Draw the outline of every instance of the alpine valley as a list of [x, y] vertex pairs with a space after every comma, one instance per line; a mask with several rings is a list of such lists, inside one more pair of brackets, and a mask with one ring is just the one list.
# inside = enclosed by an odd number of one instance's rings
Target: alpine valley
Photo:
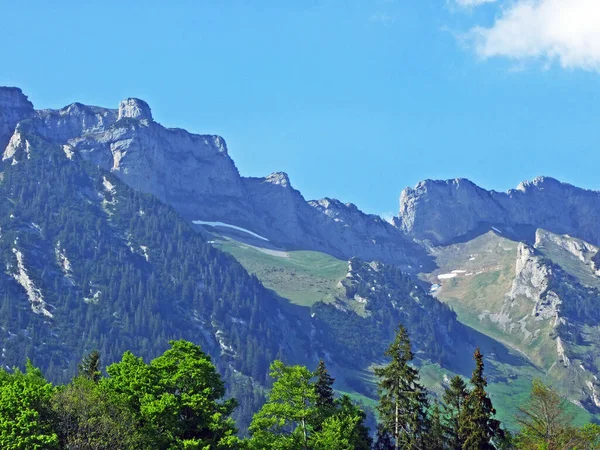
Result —
[[600, 412], [600, 194], [541, 177], [505, 193], [484, 190], [465, 179], [422, 182], [401, 192], [399, 214], [390, 222], [333, 199], [305, 200], [283, 171], [260, 178], [241, 177], [222, 138], [163, 127], [153, 120], [150, 107], [143, 100], [128, 98], [112, 109], [75, 103], [58, 110], [36, 110], [19, 88], [0, 88], [0, 363], [7, 367], [22, 365], [27, 356], [54, 382], [69, 380], [83, 355], [98, 348], [104, 364], [114, 362], [127, 348], [149, 360], [164, 352], [170, 339], [184, 338], [201, 345], [212, 357], [233, 395], [241, 399], [237, 422], [244, 427], [263, 400], [270, 362], [276, 358], [313, 367], [323, 358], [336, 378], [336, 387], [369, 407], [377, 396], [373, 368], [379, 364], [399, 322], [408, 327], [424, 382], [436, 394], [454, 374], [470, 375], [472, 353], [478, 345], [486, 356], [489, 390], [502, 420], [511, 425], [516, 406], [526, 398], [533, 377], [553, 383], [568, 397], [582, 422]]

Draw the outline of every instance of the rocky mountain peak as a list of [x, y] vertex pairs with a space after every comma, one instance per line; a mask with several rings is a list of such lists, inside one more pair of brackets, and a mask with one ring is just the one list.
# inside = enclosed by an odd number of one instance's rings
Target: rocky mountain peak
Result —
[[118, 120], [125, 118], [130, 118], [140, 120], [144, 120], [151, 121], [153, 120], [150, 106], [144, 101], [139, 99], [133, 98], [129, 98], [120, 102], [119, 106], [118, 115]]
[[291, 185], [289, 178], [289, 176], [284, 172], [276, 172], [267, 176], [264, 180], [265, 182], [286, 187], [290, 187]]
[[4, 110], [9, 109], [17, 109], [29, 111], [31, 113], [33, 113], [33, 105], [23, 93], [20, 88], [12, 87], [0, 87], [0, 109]]
[[461, 179], [442, 181], [425, 181], [403, 191], [400, 198], [400, 210], [398, 219], [393, 222], [404, 231], [416, 238], [429, 240], [435, 244], [446, 244], [475, 233], [479, 234], [495, 227], [526, 239], [533, 241], [533, 235], [527, 231], [542, 228], [558, 234], [568, 234], [582, 239], [594, 244], [600, 244], [600, 218], [597, 213], [600, 209], [600, 192], [581, 189], [550, 177], [538, 177], [531, 181], [522, 182], [516, 189], [505, 192], [489, 191], [479, 187], [467, 180]]
[[15, 129], [17, 123], [34, 115], [34, 108], [32, 104], [19, 88], [11, 87], [0, 87], [0, 152], [4, 151]]
[[532, 190], [556, 189], [560, 189], [570, 185], [563, 183], [556, 179], [551, 177], [543, 176], [539, 176], [530, 181], [526, 180], [522, 182], [517, 186], [516, 190], [525, 193]]

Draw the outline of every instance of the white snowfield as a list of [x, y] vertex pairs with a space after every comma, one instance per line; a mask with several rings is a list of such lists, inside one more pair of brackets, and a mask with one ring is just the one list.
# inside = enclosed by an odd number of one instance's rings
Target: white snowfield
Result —
[[229, 224], [221, 222], [216, 222], [196, 220], [192, 223], [199, 225], [206, 225], [216, 227], [218, 226], [223, 227], [230, 228], [247, 233], [248, 234], [257, 238], [268, 242], [270, 240], [266, 238], [244, 228]]
[[445, 279], [449, 279], [454, 278], [457, 276], [457, 273], [447, 273], [445, 274], [441, 274], [436, 277], [441, 280]]

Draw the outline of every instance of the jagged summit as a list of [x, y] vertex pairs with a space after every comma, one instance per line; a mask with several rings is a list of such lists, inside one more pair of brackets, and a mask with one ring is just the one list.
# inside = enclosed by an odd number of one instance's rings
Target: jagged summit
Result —
[[7, 145], [15, 129], [17, 123], [34, 115], [34, 109], [33, 105], [23, 93], [21, 89], [14, 87], [0, 87], [0, 150], [2, 152]]
[[600, 244], [600, 192], [582, 189], [559, 181], [551, 177], [538, 177], [530, 181], [521, 182], [517, 188], [504, 192], [488, 191], [465, 179], [438, 181], [427, 180], [419, 183], [413, 188], [404, 189], [400, 197], [400, 212], [395, 224], [408, 234], [420, 239], [430, 240], [433, 244], [446, 244], [475, 232], [482, 232], [494, 226], [512, 232], [525, 229], [534, 230], [540, 227], [559, 234], [567, 234], [581, 238], [594, 244]]
[[150, 106], [144, 101], [139, 99], [133, 98], [129, 98], [120, 102], [119, 106], [118, 115], [118, 119], [127, 118], [152, 121], [153, 120]]
[[23, 93], [21, 89], [16, 87], [10, 87], [0, 86], [0, 108], [5, 109], [13, 109], [20, 108], [29, 110], [33, 110], [33, 104], [29, 101], [27, 96]]
[[[242, 177], [228, 153], [224, 139], [219, 136], [193, 134], [179, 128], [166, 128], [153, 120], [151, 107], [142, 100], [134, 98], [123, 99], [117, 110], [74, 103], [58, 110], [49, 109], [36, 111], [19, 89], [2, 92], [8, 107], [0, 105], [0, 152], [5, 163], [17, 163], [29, 155], [25, 140], [15, 137], [11, 146], [7, 147], [18, 123], [24, 119], [32, 118], [28, 130], [49, 142], [61, 146], [69, 157], [77, 155], [114, 174], [135, 189], [152, 194], [173, 207], [188, 220], [218, 221], [249, 229], [267, 238], [274, 244], [288, 248], [324, 251], [342, 258], [359, 257], [366, 260], [376, 260], [410, 266], [407, 254], [415, 254], [414, 246], [401, 231], [376, 216], [364, 214], [354, 204], [346, 204], [330, 199], [318, 202], [307, 202], [299, 191], [293, 187], [286, 172], [276, 172], [262, 178]], [[23, 105], [17, 115], [14, 105]]]
[[287, 173], [283, 172], [275, 172], [265, 177], [264, 182], [265, 182], [286, 187], [291, 187], [291, 185], [289, 177]]

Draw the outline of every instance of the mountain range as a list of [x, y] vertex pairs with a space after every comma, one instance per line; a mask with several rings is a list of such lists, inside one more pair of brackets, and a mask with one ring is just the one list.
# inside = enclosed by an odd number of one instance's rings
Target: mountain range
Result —
[[98, 347], [108, 363], [126, 349], [151, 358], [166, 348], [168, 339], [182, 337], [199, 343], [211, 353], [228, 383], [239, 386], [237, 393], [254, 398], [246, 415], [259, 403], [270, 360], [277, 357], [314, 366], [320, 357], [328, 360], [341, 388], [368, 404], [374, 396], [373, 365], [378, 363], [398, 321], [409, 328], [426, 383], [436, 392], [453, 373], [469, 375], [471, 351], [479, 345], [489, 357], [490, 390], [502, 414], [509, 418], [534, 376], [550, 379], [563, 391], [583, 415], [600, 413], [600, 309], [598, 305], [600, 291], [600, 194], [541, 176], [505, 193], [484, 190], [466, 179], [439, 181], [427, 180], [401, 192], [398, 215], [389, 222], [334, 199], [306, 200], [282, 171], [256, 179], [240, 175], [222, 137], [166, 128], [154, 121], [150, 107], [143, 100], [128, 98], [113, 109], [75, 103], [58, 110], [36, 110], [19, 88], [0, 88], [0, 275], [1, 362], [6, 366], [20, 365], [25, 354], [57, 380], [67, 379], [84, 353]]

